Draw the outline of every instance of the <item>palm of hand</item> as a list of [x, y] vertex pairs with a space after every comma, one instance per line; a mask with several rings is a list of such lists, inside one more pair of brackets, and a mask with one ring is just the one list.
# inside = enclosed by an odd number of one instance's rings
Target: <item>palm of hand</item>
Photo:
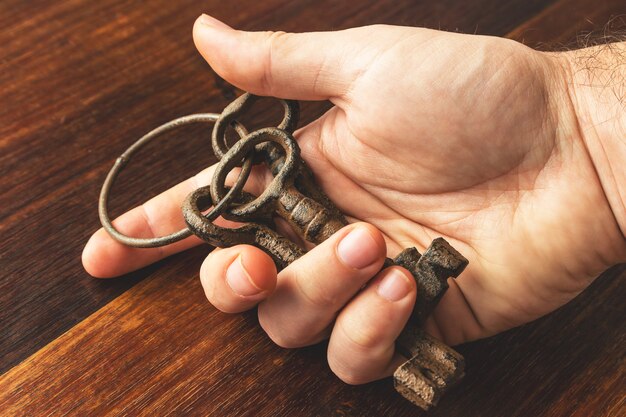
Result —
[[[407, 61], [407, 44], [416, 38], [390, 39], [392, 45], [354, 84], [350, 99], [339, 103], [324, 116], [302, 130], [298, 136], [304, 155], [333, 201], [351, 218], [372, 223], [384, 233], [391, 256], [409, 245], [423, 249], [437, 236], [445, 237], [470, 260], [470, 266], [451, 287], [427, 326], [451, 344], [486, 336], [538, 318], [576, 296], [605, 266], [600, 255], [605, 247], [581, 256], [595, 231], [583, 226], [607, 208], [592, 165], [576, 132], [563, 130], [568, 114], [554, 114], [550, 69], [537, 53], [506, 40], [425, 32], [419, 40], [428, 40], [429, 47], [408, 61], [428, 61], [428, 65], [404, 79], [402, 66], [416, 65]], [[459, 53], [469, 50], [466, 62], [458, 62]], [[399, 81], [386, 85], [387, 78]], [[574, 160], [587, 162], [573, 166]]]
[[[352, 219], [371, 223], [347, 226], [277, 274], [272, 260], [260, 249], [244, 245], [213, 251], [204, 262], [199, 274], [207, 299], [221, 311], [240, 312], [258, 305], [259, 324], [276, 344], [286, 347], [305, 346], [328, 338], [328, 364], [346, 383], [363, 383], [389, 375], [405, 360], [395, 349], [395, 342], [413, 307], [416, 287], [405, 271], [390, 267], [378, 274], [386, 247], [390, 257], [405, 247], [425, 248], [437, 236], [445, 237], [470, 260], [470, 266], [452, 285], [426, 324], [427, 330], [451, 344], [484, 337], [537, 318], [570, 300], [604, 269], [623, 257], [623, 239], [591, 159], [565, 81], [571, 78], [562, 55], [545, 55], [508, 40], [379, 25], [337, 32], [301, 34], [236, 31], [205, 15], [194, 25], [195, 44], [214, 70], [231, 83], [255, 94], [306, 100], [330, 99], [337, 106], [297, 133], [302, 153], [331, 199]], [[116, 226], [129, 235], [155, 237], [181, 228], [180, 201], [192, 190], [209, 181], [214, 168], [209, 168], [116, 219]], [[133, 270], [200, 243], [194, 237], [159, 249], [141, 250], [121, 246], [101, 229], [92, 236], [83, 253], [84, 267], [94, 276], [111, 277]], [[269, 178], [258, 175], [249, 185], [257, 191]]]

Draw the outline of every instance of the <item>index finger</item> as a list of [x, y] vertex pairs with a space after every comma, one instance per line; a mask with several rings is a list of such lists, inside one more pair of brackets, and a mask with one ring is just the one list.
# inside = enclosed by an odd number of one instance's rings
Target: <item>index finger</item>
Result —
[[[186, 227], [181, 210], [181, 203], [188, 194], [197, 188], [210, 183], [215, 167], [214, 165], [149, 200], [145, 203], [125, 213], [113, 221], [115, 228], [125, 235], [143, 238], [152, 238], [168, 234]], [[107, 278], [121, 275], [138, 269], [171, 255], [192, 247], [203, 241], [194, 236], [166, 246], [154, 248], [136, 248], [127, 246], [114, 239], [101, 227], [91, 236], [82, 253], [82, 262], [85, 269], [90, 275], [99, 278]]]

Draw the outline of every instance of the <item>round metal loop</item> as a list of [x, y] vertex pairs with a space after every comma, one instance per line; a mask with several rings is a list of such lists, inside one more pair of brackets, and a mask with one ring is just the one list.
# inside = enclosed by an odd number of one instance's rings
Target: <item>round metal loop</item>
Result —
[[[104, 182], [100, 193], [98, 210], [101, 223], [103, 227], [115, 240], [128, 246], [143, 248], [150, 248], [164, 246], [182, 240], [192, 235], [191, 231], [186, 228], [165, 236], [150, 238], [138, 238], [125, 235], [120, 232], [113, 226], [108, 213], [108, 203], [110, 191], [116, 178], [132, 157], [139, 149], [163, 133], [174, 129], [178, 127], [194, 123], [207, 123], [216, 122], [221, 115], [213, 113], [204, 113], [185, 116], [175, 119], [160, 126], [143, 136], [127, 149], [115, 162]], [[213, 208], [210, 212], [205, 215], [211, 221], [218, 217], [241, 191], [250, 173], [252, 165], [252, 158], [245, 158], [239, 177], [236, 182], [224, 197]], [[246, 136], [247, 132], [244, 127], [234, 121], [236, 129], [239, 135]], [[245, 155], [242, 156], [237, 162], [243, 160]]]
[[[262, 97], [245, 93], [229, 104], [223, 111], [218, 119], [215, 123], [212, 133], [212, 146], [215, 154], [220, 160], [228, 151], [228, 146], [226, 142], [226, 130], [230, 124], [236, 121], [237, 117], [252, 107], [256, 101]], [[299, 105], [297, 101], [291, 100], [277, 99], [283, 105], [284, 111], [284, 115], [282, 121], [277, 127], [292, 134], [296, 129], [299, 117]]]
[[[192, 233], [214, 246], [224, 247], [228, 247], [243, 243], [248, 244], [254, 244], [254, 233], [250, 233], [250, 228], [248, 224], [233, 228], [228, 228], [219, 226], [213, 223], [213, 219], [207, 218], [202, 213], [205, 209], [213, 205], [212, 199], [210, 191], [211, 186], [205, 186], [197, 189], [190, 193], [183, 202], [182, 210], [185, 221]], [[243, 192], [241, 196], [253, 198], [253, 196]]]
[[227, 175], [245, 155], [253, 151], [256, 145], [266, 142], [272, 142], [282, 147], [285, 153], [285, 160], [281, 169], [274, 177], [270, 184], [259, 197], [250, 202], [232, 207], [228, 212], [229, 216], [244, 221], [248, 218], [260, 214], [272, 204], [288, 186], [292, 184], [297, 173], [300, 152], [295, 140], [291, 134], [279, 128], [262, 128], [247, 135], [233, 145], [219, 162], [215, 170], [211, 187], [211, 194], [213, 201], [221, 201], [225, 191], [225, 180]]

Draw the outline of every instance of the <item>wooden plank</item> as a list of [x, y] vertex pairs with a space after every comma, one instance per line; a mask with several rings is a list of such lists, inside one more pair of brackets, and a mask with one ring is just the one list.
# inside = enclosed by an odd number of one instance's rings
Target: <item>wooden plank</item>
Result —
[[[205, 301], [195, 276], [200, 260], [206, 249], [200, 248], [181, 258], [170, 260], [148, 278], [79, 324], [0, 378], [0, 408], [8, 415], [98, 415], [107, 413], [129, 415], [228, 415], [277, 416], [306, 415], [394, 416], [425, 415], [397, 396], [388, 380], [356, 388], [348, 386], [335, 379], [326, 366], [324, 345], [298, 350], [284, 350], [273, 346], [259, 329], [253, 312], [240, 315], [225, 315], [214, 310]], [[468, 362], [466, 381], [446, 397], [430, 416], [618, 416], [626, 413], [623, 391], [626, 380], [624, 349], [626, 333], [624, 322], [626, 265], [607, 272], [579, 297], [556, 312], [536, 322], [491, 338], [459, 347]], [[590, 3], [585, 8], [592, 14], [597, 5]], [[560, 15], [564, 11], [558, 6], [554, 11]], [[542, 27], [538, 19], [533, 27]]]
[[[423, 414], [395, 393], [389, 380], [358, 387], [347, 386], [333, 376], [326, 364], [325, 345], [295, 350], [280, 349], [271, 343], [258, 326], [254, 312], [237, 315], [223, 314], [210, 307], [196, 278], [199, 261], [189, 263], [171, 262], [164, 266], [163, 274], [155, 274], [111, 302], [0, 378], [0, 408], [5, 415], [99, 415], [110, 414], [133, 415], [323, 416], [332, 415], [370, 416], [413, 416]], [[468, 362], [467, 378], [428, 415], [434, 416], [543, 416], [581, 416], [620, 415], [618, 411], [623, 405], [625, 329], [623, 325], [626, 266], [609, 271], [582, 295], [559, 311], [537, 322], [492, 338], [460, 347]]]
[[535, 16], [513, 30], [506, 36], [524, 43], [534, 48], [544, 50], [554, 50], [573, 49], [583, 46], [589, 41], [599, 41], [606, 35], [611, 35], [613, 31], [622, 33], [626, 27], [626, 3], [622, 0], [603, 0], [594, 2], [592, 6], [588, 0], [563, 0], [554, 3]]
[[[157, 269], [143, 270], [118, 281], [96, 282], [83, 273], [79, 258], [82, 246], [91, 232], [97, 228], [96, 202], [101, 182], [116, 157], [137, 137], [166, 121], [187, 113], [220, 110], [235, 95], [233, 89], [213, 75], [194, 49], [190, 34], [192, 23], [201, 12], [210, 12], [238, 27], [251, 29], [322, 30], [374, 23], [418, 25], [464, 31], [503, 34], [550, 4], [549, 0], [516, 1], [480, 0], [469, 4], [456, 0], [433, 2], [406, 0], [372, 0], [357, 2], [282, 0], [225, 2], [214, 0], [200, 3], [192, 0], [143, 2], [70, 0], [61, 2], [7, 0], [0, 3], [0, 111], [0, 230], [3, 236], [0, 247], [0, 371], [7, 370]], [[140, 153], [141, 160], [122, 175], [113, 204], [116, 214], [211, 163], [206, 130], [190, 129]], [[323, 104], [309, 106], [304, 118], [309, 120], [325, 108]], [[182, 255], [172, 262], [189, 262], [193, 255]]]
[[[273, 346], [259, 328], [253, 312], [234, 316], [218, 313], [206, 303], [196, 277], [200, 259], [208, 249], [200, 248], [133, 277], [150, 277], [102, 308], [0, 378], [0, 409], [3, 415], [99, 415], [104, 413], [130, 415], [321, 415], [384, 416], [424, 415], [396, 395], [388, 381], [352, 388], [338, 381], [326, 367], [324, 345], [300, 350], [283, 350]], [[194, 112], [193, 104], [208, 107], [215, 103], [192, 97], [198, 90], [194, 82], [167, 79], [179, 76], [172, 72], [160, 79], [156, 73], [145, 77], [164, 86], [166, 94], [146, 86], [130, 91], [144, 94], [130, 102], [114, 100], [123, 88], [96, 103], [88, 103], [69, 130], [59, 124], [60, 133], [53, 133], [43, 142], [45, 128], [11, 139], [8, 147], [19, 141], [42, 145], [39, 151], [26, 155], [27, 147], [14, 154], [20, 162], [41, 165], [40, 180], [23, 185], [18, 181], [8, 191], [26, 210], [25, 214], [7, 210], [3, 226], [2, 268], [5, 272], [0, 290], [2, 344], [6, 335], [16, 336], [0, 352], [17, 363], [36, 343], [43, 344], [122, 291], [127, 284], [122, 281], [99, 282], [82, 278], [77, 260], [80, 246], [96, 219], [76, 225], [77, 219], [95, 212], [96, 192], [108, 163], [127, 144], [114, 133], [116, 119], [126, 134], [138, 134], [171, 116], [165, 108], [168, 98]], [[621, 415], [625, 413], [623, 390], [626, 380], [624, 364], [625, 266], [609, 271], [576, 300], [543, 320], [495, 337], [461, 347], [469, 363], [467, 379], [429, 415], [462, 416]], [[78, 160], [62, 161], [62, 155], [54, 154], [53, 143], [65, 144], [71, 136], [82, 132], [102, 132], [114, 150], [101, 146], [97, 159], [92, 166]], [[124, 115], [156, 95], [163, 101], [146, 105], [137, 127]], [[116, 204], [142, 191], [147, 182], [142, 177], [128, 186]], [[226, 101], [229, 90], [210, 85], [214, 100]], [[35, 175], [17, 162], [6, 175]], [[137, 169], [138, 173], [161, 164], [158, 154]], [[189, 74], [201, 78], [206, 69], [200, 62]], [[177, 85], [192, 102], [184, 104], [175, 94]], [[592, 15], [599, 5], [587, 3], [585, 16]], [[78, 153], [90, 137], [86, 137], [70, 151]], [[15, 113], [0, 113], [3, 122], [15, 118]], [[556, 7], [555, 12], [570, 20], [565, 8]], [[97, 112], [100, 106], [108, 107], [109, 117]], [[145, 192], [166, 186], [163, 179]], [[45, 44], [49, 41], [41, 32], [38, 39]], [[40, 123], [26, 114], [22, 120]], [[116, 110], [107, 100], [113, 101], [122, 107]], [[102, 119], [106, 128], [95, 127]], [[177, 152], [172, 144], [166, 151]], [[1, 202], [14, 204], [9, 197]]]

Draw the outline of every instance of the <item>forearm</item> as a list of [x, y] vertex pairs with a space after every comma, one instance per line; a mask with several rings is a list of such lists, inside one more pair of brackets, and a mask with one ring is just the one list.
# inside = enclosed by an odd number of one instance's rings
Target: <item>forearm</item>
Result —
[[578, 126], [596, 170], [603, 189], [622, 234], [626, 239], [626, 42], [616, 42], [562, 53], [560, 57], [564, 63], [568, 90], [578, 121]]

